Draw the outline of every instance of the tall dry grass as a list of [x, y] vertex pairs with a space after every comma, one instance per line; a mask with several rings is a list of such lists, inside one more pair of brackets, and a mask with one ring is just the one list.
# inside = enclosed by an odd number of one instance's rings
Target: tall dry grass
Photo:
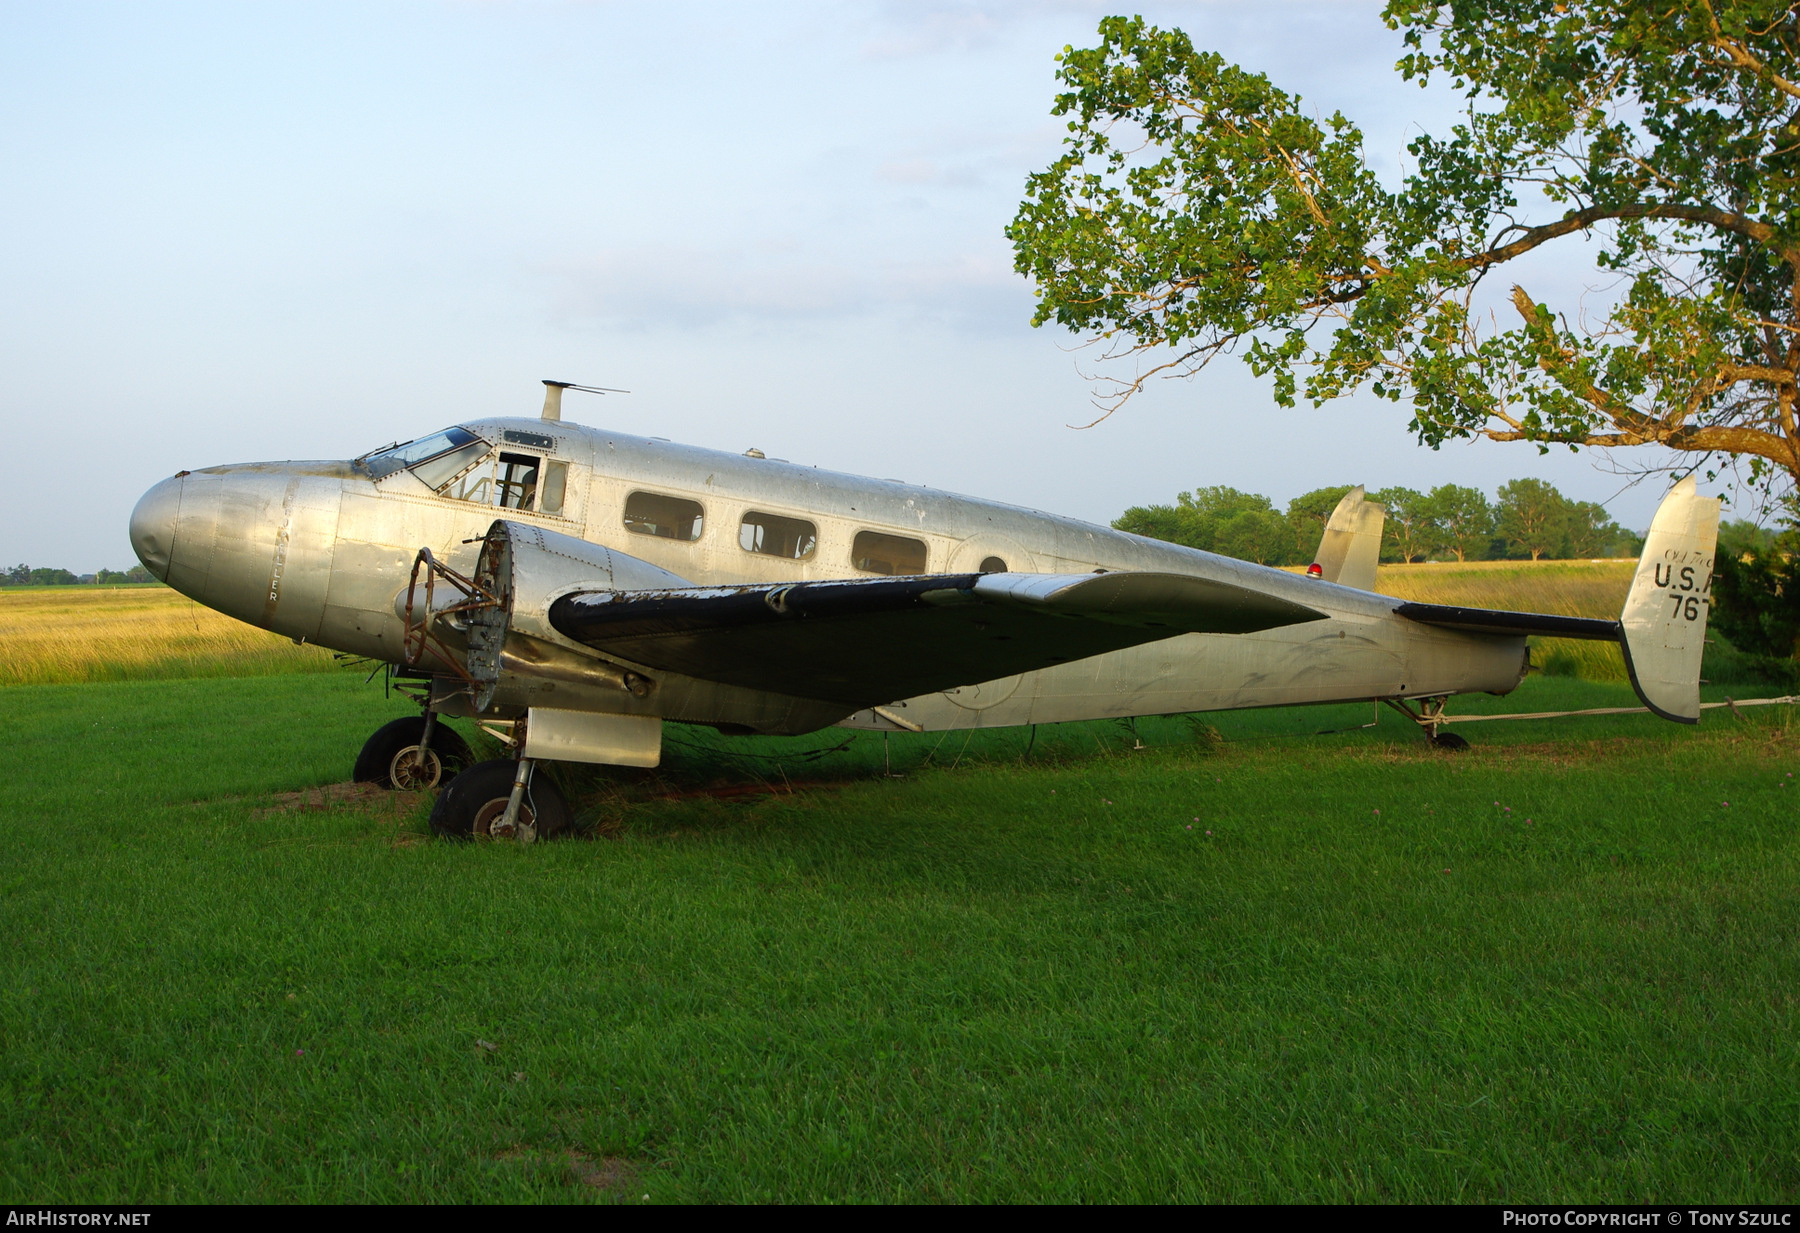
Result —
[[[1494, 561], [1379, 565], [1376, 588], [1382, 594], [1419, 602], [1608, 619], [1617, 618], [1624, 603], [1636, 565], [1635, 560]], [[1531, 638], [1533, 663], [1550, 674], [1608, 681], [1626, 681], [1628, 677], [1620, 649], [1616, 644], [1565, 639]]]
[[[289, 640], [216, 613], [164, 587], [0, 588], [0, 686], [117, 680], [244, 676], [328, 671], [334, 666], [329, 652], [313, 647], [296, 647]], [[1624, 561], [1484, 562], [1381, 566], [1376, 587], [1384, 594], [1426, 602], [1594, 617], [1616, 617], [1629, 587], [1634, 562]], [[1547, 639], [1534, 641], [1534, 661], [1551, 673], [1603, 680], [1626, 680], [1622, 657], [1614, 644]]]
[[[1608, 619], [1619, 617], [1637, 564], [1633, 559], [1587, 561], [1517, 561], [1383, 565], [1377, 570], [1377, 589], [1384, 594], [1419, 602]], [[1622, 653], [1615, 643], [1532, 638], [1532, 661], [1549, 674], [1622, 682], [1628, 679]]]
[[0, 589], [0, 686], [102, 681], [267, 675], [326, 671], [335, 666], [329, 652], [316, 647], [297, 647], [290, 640], [214, 612], [163, 586], [116, 587], [61, 587]]

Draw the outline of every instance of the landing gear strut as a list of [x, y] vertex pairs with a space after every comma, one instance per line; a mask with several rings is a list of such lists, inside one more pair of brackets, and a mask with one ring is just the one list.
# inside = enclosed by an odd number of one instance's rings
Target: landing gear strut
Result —
[[1407, 699], [1391, 698], [1383, 699], [1388, 705], [1418, 725], [1426, 738], [1434, 747], [1448, 751], [1461, 751], [1469, 748], [1468, 740], [1454, 733], [1439, 731], [1440, 726], [1446, 722], [1442, 712], [1448, 696], [1418, 698], [1416, 710], [1409, 706]]
[[435, 711], [394, 720], [376, 731], [366, 742], [355, 763], [353, 781], [375, 783], [390, 789], [404, 791], [423, 791], [431, 789], [474, 761], [468, 746], [456, 732], [439, 722]]
[[525, 843], [554, 836], [569, 827], [573, 817], [563, 793], [548, 774], [537, 773], [533, 759], [495, 759], [473, 765], [450, 781], [439, 795], [430, 818], [432, 831], [442, 837], [510, 839]]

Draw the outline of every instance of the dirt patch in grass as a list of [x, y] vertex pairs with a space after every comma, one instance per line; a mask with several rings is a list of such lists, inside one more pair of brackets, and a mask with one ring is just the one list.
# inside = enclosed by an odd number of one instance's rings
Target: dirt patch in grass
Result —
[[640, 1162], [617, 1156], [596, 1156], [577, 1149], [567, 1149], [561, 1152], [548, 1151], [521, 1144], [514, 1146], [498, 1154], [499, 1161], [532, 1165], [564, 1166], [567, 1180], [577, 1185], [600, 1191], [623, 1191], [630, 1188], [639, 1175]]
[[274, 795], [271, 806], [259, 812], [262, 816], [296, 812], [322, 812], [349, 806], [362, 806], [401, 817], [410, 815], [421, 804], [429, 799], [429, 794], [392, 791], [371, 783], [336, 783]]
[[570, 1175], [580, 1185], [599, 1190], [624, 1190], [635, 1181], [638, 1171], [638, 1163], [622, 1157], [608, 1156], [596, 1159], [582, 1152], [572, 1150], [567, 1153]]

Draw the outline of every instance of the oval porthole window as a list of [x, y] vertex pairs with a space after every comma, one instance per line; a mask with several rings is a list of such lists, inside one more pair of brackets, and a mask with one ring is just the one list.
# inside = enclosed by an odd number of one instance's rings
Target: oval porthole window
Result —
[[1008, 572], [1008, 566], [1004, 559], [996, 556], [990, 556], [983, 559], [979, 567], [979, 572], [983, 574], [1000, 573]]

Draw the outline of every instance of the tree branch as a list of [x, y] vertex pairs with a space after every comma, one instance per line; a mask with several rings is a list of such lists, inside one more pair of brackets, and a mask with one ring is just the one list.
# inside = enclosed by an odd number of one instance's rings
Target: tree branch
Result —
[[1736, 233], [1778, 249], [1784, 261], [1794, 264], [1800, 253], [1788, 246], [1776, 246], [1777, 231], [1774, 227], [1740, 214], [1709, 207], [1666, 204], [1635, 203], [1630, 205], [1607, 207], [1596, 206], [1574, 212], [1557, 222], [1525, 229], [1519, 239], [1460, 260], [1457, 264], [1463, 268], [1482, 269], [1513, 259], [1553, 239], [1589, 228], [1601, 221], [1648, 218], [1704, 223]]

